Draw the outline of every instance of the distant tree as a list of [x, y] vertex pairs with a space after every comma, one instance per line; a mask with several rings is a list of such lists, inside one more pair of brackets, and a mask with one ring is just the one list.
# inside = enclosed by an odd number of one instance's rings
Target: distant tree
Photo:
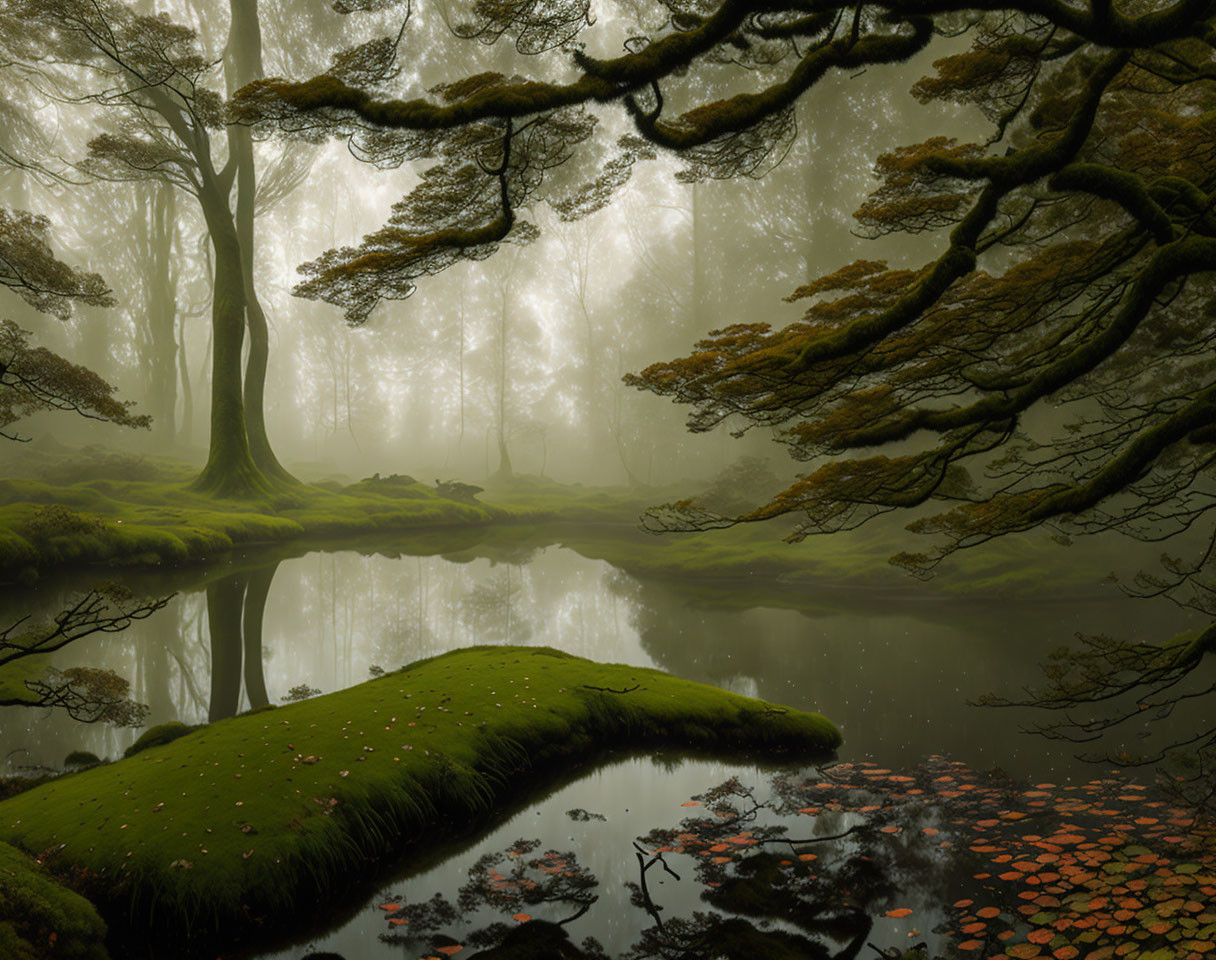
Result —
[[[56, 101], [103, 108], [117, 117], [91, 139], [81, 170], [102, 180], [167, 184], [191, 194], [199, 204], [213, 248], [211, 437], [208, 460], [197, 486], [222, 495], [263, 494], [294, 479], [277, 461], [266, 434], [262, 407], [269, 347], [266, 319], [252, 282], [254, 214], [299, 184], [303, 170], [283, 172], [259, 197], [249, 129], [225, 126], [224, 97], [211, 87], [217, 64], [209, 60], [195, 31], [162, 15], [146, 16], [119, 0], [22, 0], [5, 5], [0, 25], [0, 36], [10, 69]], [[260, 75], [261, 43], [256, 3], [233, 2], [226, 66], [231, 87]], [[171, 283], [156, 282], [160, 300], [171, 297]], [[248, 363], [241, 365], [246, 326], [250, 331]], [[227, 149], [221, 149], [219, 133], [226, 133]]]

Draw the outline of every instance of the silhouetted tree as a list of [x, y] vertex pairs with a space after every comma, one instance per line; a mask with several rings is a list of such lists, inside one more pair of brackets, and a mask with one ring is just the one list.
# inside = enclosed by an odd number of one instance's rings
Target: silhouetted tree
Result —
[[0, 439], [24, 439], [8, 429], [16, 422], [36, 412], [54, 410], [70, 410], [88, 418], [109, 421], [123, 426], [146, 427], [150, 425], [150, 416], [133, 414], [130, 410], [131, 402], [114, 399], [114, 387], [88, 368], [73, 363], [44, 347], [34, 347], [29, 344], [29, 333], [10, 320], [0, 320]]
[[[114, 388], [94, 372], [73, 363], [44, 347], [30, 346], [30, 334], [8, 319], [0, 319], [0, 439], [22, 439], [9, 429], [17, 421], [39, 411], [71, 410], [87, 417], [134, 427], [148, 427], [151, 418], [130, 412], [131, 403], [113, 398]], [[78, 271], [56, 258], [49, 245], [49, 220], [39, 215], [0, 208], [0, 286], [6, 287], [34, 307], [63, 319], [70, 317], [73, 301], [98, 306], [111, 306], [114, 302], [103, 280], [97, 274]]]
[[[136, 599], [130, 591], [116, 584], [102, 584], [75, 598], [47, 622], [32, 624], [27, 616], [0, 630], [0, 669], [23, 669], [28, 658], [50, 655], [82, 639], [101, 633], [117, 633], [126, 630], [133, 622], [147, 618], [165, 606], [171, 597], [149, 600]], [[140, 726], [147, 716], [148, 707], [129, 699], [129, 682], [110, 670], [86, 667], [61, 669], [50, 667], [40, 676], [21, 681], [29, 693], [0, 698], [0, 706], [64, 708], [72, 718], [84, 722], [105, 722], [122, 726]]]

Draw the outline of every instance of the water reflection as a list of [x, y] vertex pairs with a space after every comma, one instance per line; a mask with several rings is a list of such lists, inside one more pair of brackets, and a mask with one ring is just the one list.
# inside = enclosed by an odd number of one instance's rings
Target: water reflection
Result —
[[219, 578], [206, 586], [210, 657], [210, 692], [208, 704], [208, 720], [213, 721], [236, 715], [242, 703], [242, 678], [247, 702], [251, 709], [270, 704], [264, 673], [262, 638], [266, 603], [278, 563], [266, 566]]
[[[1114, 597], [1100, 601], [954, 603], [915, 594], [901, 596], [796, 586], [777, 591], [772, 582], [700, 584], [634, 576], [584, 554], [597, 552], [566, 534], [575, 548], [553, 545], [535, 531], [507, 529], [481, 541], [465, 530], [449, 543], [426, 541], [430, 554], [400, 555], [400, 543], [379, 553], [330, 552], [259, 563], [236, 559], [214, 569], [125, 578], [143, 596], [180, 591], [166, 608], [122, 634], [87, 640], [55, 657], [58, 668], [93, 663], [132, 680], [132, 698], [150, 705], [149, 722], [202, 722], [281, 700], [298, 685], [329, 692], [367, 679], [372, 668], [387, 669], [471, 643], [549, 644], [582, 656], [666, 669], [678, 675], [825, 713], [845, 728], [847, 754], [891, 763], [938, 752], [1024, 774], [1063, 775], [1079, 770], [1068, 745], [1047, 746], [1021, 736], [1019, 716], [969, 709], [964, 701], [987, 691], [1011, 693], [1038, 679], [1036, 662], [1079, 630], [1149, 638], [1180, 628], [1186, 620], [1151, 604]], [[135, 738], [132, 731], [81, 728], [65, 717], [20, 716], [7, 708], [0, 716], [0, 751], [28, 748], [36, 761], [54, 765], [71, 749], [82, 748], [115, 757]], [[0, 601], [5, 617], [56, 608], [72, 589], [69, 585]]]
[[[1079, 631], [1151, 640], [1185, 627], [1184, 615], [1116, 596], [1097, 601], [965, 603], [915, 593], [902, 595], [757, 582], [700, 584], [631, 574], [595, 557], [602, 545], [567, 533], [568, 547], [544, 532], [519, 528], [425, 539], [264, 561], [233, 558], [213, 568], [124, 578], [138, 596], [177, 595], [164, 607], [124, 632], [86, 639], [54, 655], [55, 667], [96, 664], [131, 680], [133, 698], [149, 705], [149, 722], [202, 723], [282, 700], [297, 686], [332, 692], [420, 658], [476, 643], [544, 644], [600, 660], [659, 667], [681, 676], [825, 713], [845, 729], [844, 758], [899, 769], [931, 754], [947, 754], [973, 767], [1064, 784], [1093, 776], [1067, 746], [1025, 738], [1013, 712], [969, 709], [965, 700], [987, 691], [1010, 694], [1038, 679], [1037, 661]], [[941, 910], [971, 852], [928, 842], [945, 828], [930, 808], [904, 804], [888, 835], [875, 823], [885, 801], [870, 801], [871, 839], [852, 834], [837, 841], [831, 856], [759, 843], [717, 865], [742, 831], [763, 839], [775, 807], [712, 844], [727, 850], [677, 866], [678, 835], [702, 831], [684, 824], [673, 835], [644, 834], [705, 785], [738, 776], [744, 792], [756, 786], [757, 772], [725, 764], [658, 765], [637, 759], [603, 771], [519, 812], [470, 852], [507, 858], [479, 867], [481, 879], [461, 900], [460, 889], [474, 880], [460, 844], [432, 851], [405, 884], [393, 883], [317, 945], [351, 960], [402, 955], [407, 933], [438, 958], [458, 940], [482, 960], [534, 955], [672, 960], [697, 954], [706, 942], [739, 944], [739, 956], [851, 957], [866, 940], [907, 947], [924, 939], [937, 951], [950, 918]], [[0, 709], [0, 753], [26, 748], [29, 762], [57, 766], [71, 749], [117, 758], [138, 732], [76, 723], [62, 715]], [[70, 582], [0, 599], [0, 622], [60, 609], [78, 585]], [[437, 891], [454, 891], [453, 914], [424, 936], [422, 920], [397, 925], [378, 904], [429, 902]], [[815, 835], [848, 832], [863, 814], [844, 800], [816, 804]], [[520, 836], [544, 840], [526, 855], [509, 855]], [[579, 807], [608, 819], [570, 820], [568, 811]], [[898, 930], [888, 909], [916, 911]], [[293, 946], [275, 956], [296, 960], [308, 950]], [[720, 919], [683, 923], [699, 911]], [[512, 907], [504, 917], [490, 909], [494, 902]], [[969, 928], [984, 918], [961, 918]]]
[[[574, 783], [540, 806], [535, 824], [523, 815], [436, 868], [420, 869], [384, 887], [357, 916], [318, 945], [349, 958], [469, 956], [481, 960], [550, 957], [568, 960], [753, 960], [758, 957], [798, 960], [852, 960], [868, 945], [887, 958], [920, 947], [926, 956], [1110, 956], [1123, 944], [1134, 943], [1147, 956], [1174, 958], [1209, 951], [1216, 934], [1210, 911], [1213, 831], [1142, 786], [1109, 777], [1077, 785], [1027, 784], [938, 757], [897, 771], [862, 763], [778, 775], [762, 786], [752, 770], [684, 800], [672, 782], [652, 780], [661, 802], [628, 822], [669, 823], [626, 841], [616, 808], [606, 816], [558, 809], [575, 799], [610, 798], [602, 783]], [[637, 781], [638, 766], [623, 765], [603, 779]], [[691, 763], [674, 779], [682, 784], [709, 771]], [[531, 827], [545, 830], [547, 838], [507, 838]]]

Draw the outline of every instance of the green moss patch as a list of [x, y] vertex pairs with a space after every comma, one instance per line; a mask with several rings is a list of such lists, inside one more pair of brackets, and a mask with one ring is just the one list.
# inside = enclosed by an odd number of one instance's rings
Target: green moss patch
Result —
[[103, 563], [148, 566], [194, 562], [242, 545], [275, 543], [306, 538], [316, 539], [427, 526], [480, 524], [510, 515], [500, 508], [451, 501], [438, 496], [433, 488], [402, 477], [383, 481], [364, 481], [340, 492], [309, 485], [288, 488], [275, 500], [225, 500], [194, 491], [187, 481], [163, 482], [100, 480], [57, 486], [30, 479], [0, 479], [0, 581], [28, 579], [32, 572], [60, 566]]
[[66, 755], [63, 764], [65, 768], [74, 767], [82, 767], [93, 766], [101, 763], [101, 759], [95, 754], [89, 751], [81, 750], [73, 750]]
[[131, 757], [151, 747], [165, 745], [193, 731], [199, 727], [184, 724], [178, 721], [169, 721], [149, 728], [133, 743], [124, 752], [124, 757]]
[[104, 946], [106, 927], [92, 904], [78, 894], [64, 887], [48, 876], [41, 866], [25, 854], [9, 845], [0, 842], [0, 955], [9, 960], [31, 960], [51, 956], [68, 960], [106, 960], [108, 955]]
[[[255, 544], [265, 551], [303, 551], [336, 542], [407, 536], [410, 530], [473, 529], [492, 523], [514, 526], [555, 521], [571, 525], [568, 539], [550, 529], [540, 538], [521, 533], [522, 540], [549, 543], [557, 537], [584, 555], [605, 560], [637, 576], [709, 580], [750, 580], [758, 587], [827, 583], [923, 593], [925, 587], [888, 563], [892, 553], [920, 542], [901, 528], [907, 518], [880, 518], [857, 531], [790, 544], [780, 539], [791, 529], [787, 521], [753, 524], [689, 535], [649, 536], [637, 531], [638, 516], [649, 506], [687, 495], [692, 480], [666, 489], [569, 485], [526, 475], [489, 487], [475, 503], [441, 498], [433, 485], [399, 475], [367, 478], [344, 487], [334, 484], [289, 486], [262, 500], [226, 500], [192, 490], [188, 465], [166, 461], [147, 469], [127, 469], [126, 462], [93, 449], [82, 454], [84, 464], [119, 462], [122, 469], [100, 470], [97, 479], [55, 485], [41, 478], [53, 475], [68, 481], [83, 473], [74, 460], [54, 475], [46, 465], [24, 478], [0, 479], [0, 582], [31, 581], [54, 567], [104, 563], [151, 568], [194, 563]], [[951, 559], [929, 589], [945, 595], [997, 597], [1094, 593], [1109, 570], [1109, 544], [1095, 537], [1065, 552], [1045, 537], [1024, 536], [961, 552]]]
[[0, 838], [30, 851], [56, 850], [54, 868], [98, 877], [97, 895], [116, 899], [126, 912], [162, 924], [213, 927], [284, 915], [311, 890], [325, 889], [406, 843], [436, 838], [447, 825], [464, 828], [514, 791], [539, 767], [586, 757], [606, 748], [628, 748], [653, 743], [702, 750], [826, 753], [842, 742], [836, 727], [824, 718], [635, 667], [598, 664], [544, 647], [472, 647], [426, 660], [344, 691], [268, 711], [221, 721], [116, 763], [56, 780], [0, 803]]

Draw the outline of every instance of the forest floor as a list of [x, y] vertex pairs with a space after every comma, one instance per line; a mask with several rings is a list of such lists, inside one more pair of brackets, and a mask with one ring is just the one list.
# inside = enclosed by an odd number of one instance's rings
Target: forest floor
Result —
[[[92, 908], [44, 882], [47, 869], [115, 916], [131, 916], [134, 926], [212, 935], [223, 927], [227, 936], [299, 913], [310, 899], [347, 886], [385, 857], [398, 856], [402, 842], [429, 842], [486, 819], [498, 804], [542, 773], [588, 761], [608, 750], [628, 750], [658, 743], [684, 750], [745, 751], [750, 758], [826, 756], [842, 742], [837, 728], [824, 718], [641, 668], [599, 664], [546, 647], [472, 647], [424, 660], [349, 689], [286, 706], [259, 709], [167, 739], [150, 730], [144, 742], [156, 743], [126, 759], [55, 778], [0, 802], [0, 901], [18, 889], [31, 903], [21, 930], [0, 924], [0, 945], [63, 930], [79, 944], [98, 934]], [[16, 857], [13, 847], [36, 857], [40, 867]]]

